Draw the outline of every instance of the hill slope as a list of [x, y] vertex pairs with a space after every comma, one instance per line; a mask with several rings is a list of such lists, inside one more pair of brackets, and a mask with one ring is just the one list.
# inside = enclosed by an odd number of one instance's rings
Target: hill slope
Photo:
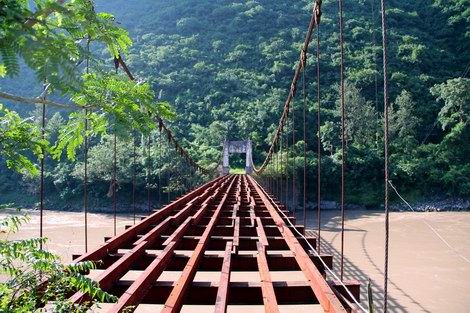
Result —
[[[133, 2], [122, 1], [100, 2], [97, 8], [112, 11], [134, 35], [135, 44], [128, 59], [132, 67], [175, 105], [179, 118], [173, 126], [179, 134], [192, 142], [195, 155], [207, 156], [209, 147], [220, 149], [218, 145], [223, 138], [250, 138], [254, 141], [256, 160], [261, 161], [271, 134], [277, 124], [282, 104], [287, 94], [294, 67], [310, 16], [311, 1], [214, 1], [196, 0], [166, 1], [161, 0]], [[408, 2], [395, 0], [388, 2], [390, 86], [390, 99], [394, 104], [394, 124], [392, 128], [394, 178], [413, 184], [423, 180], [437, 188], [442, 188], [440, 176], [451, 171], [451, 163], [464, 165], [457, 171], [466, 172], [470, 169], [461, 151], [436, 166], [436, 176], [429, 175], [428, 161], [438, 158], [436, 147], [419, 143], [442, 144], [446, 135], [437, 119], [444, 102], [436, 100], [437, 94], [431, 94], [430, 87], [455, 77], [466, 76], [470, 62], [470, 26], [466, 0], [424, 0]], [[350, 169], [352, 178], [380, 184], [381, 142], [381, 123], [377, 121], [383, 111], [381, 31], [380, 26], [379, 1], [375, 0], [345, 1], [345, 28], [347, 95], [350, 148]], [[321, 73], [322, 105], [325, 109], [324, 117], [323, 147], [332, 157], [324, 163], [332, 172], [331, 188], [336, 186], [339, 120], [337, 108], [338, 97], [339, 59], [338, 10], [337, 1], [324, 1], [321, 29]], [[307, 79], [309, 93], [315, 93], [315, 45], [312, 44]], [[316, 145], [314, 115], [308, 117], [308, 142], [312, 148]], [[468, 138], [468, 127], [464, 127], [460, 140]], [[311, 112], [315, 110], [312, 98], [308, 105]], [[456, 187], [451, 181], [444, 189]], [[302, 128], [298, 125], [298, 135], [302, 136]], [[468, 144], [464, 144], [464, 151], [468, 151]], [[297, 121], [301, 119], [299, 107]]]
[[[179, 118], [170, 125], [196, 159], [207, 165], [218, 160], [221, 140], [249, 138], [254, 142], [255, 162], [261, 162], [279, 118], [310, 16], [311, 1], [266, 0], [248, 1], [170, 0], [110, 1], [98, 0], [95, 9], [115, 14], [116, 20], [130, 31], [134, 44], [126, 60], [137, 76], [151, 82], [157, 93], [174, 105]], [[468, 127], [470, 82], [465, 78], [470, 70], [470, 20], [468, 13], [468, 0], [424, 0], [414, 1], [390, 0], [388, 9], [390, 74], [390, 99], [393, 104], [391, 138], [391, 178], [399, 188], [418, 197], [425, 193], [469, 196], [470, 192], [470, 166], [468, 161], [470, 136]], [[381, 32], [378, 0], [345, 1], [345, 48], [348, 151], [348, 197], [354, 203], [378, 203], [382, 197], [383, 165], [381, 114], [383, 110]], [[320, 34], [321, 40], [321, 75], [323, 168], [325, 172], [323, 185], [326, 195], [334, 198], [338, 193], [340, 143], [338, 102], [339, 62], [338, 1], [324, 0]], [[67, 181], [67, 194], [78, 194], [80, 182], [73, 183], [74, 172], [80, 171], [80, 164], [52, 164], [50, 184], [60, 190]], [[309, 177], [315, 182], [316, 168], [316, 152], [315, 100], [313, 96], [308, 101], [307, 133]], [[2, 89], [25, 94], [36, 89], [24, 87], [34, 83], [26, 74], [26, 79], [2, 80]], [[313, 95], [316, 89], [315, 46], [313, 42], [306, 74], [307, 92]], [[303, 138], [301, 96], [299, 91], [295, 101], [296, 139]], [[298, 158], [295, 166], [300, 175], [302, 143], [298, 142], [295, 152]], [[97, 168], [106, 168], [107, 159], [91, 156]], [[97, 151], [107, 149], [105, 140], [95, 143]], [[129, 168], [124, 167], [122, 175], [130, 178]], [[159, 164], [155, 174], [167, 165]], [[2, 172], [3, 179], [8, 180], [8, 172]], [[235, 165], [242, 165], [240, 158]]]
[[[133, 2], [123, 1], [104, 2], [98, 0], [97, 8], [115, 13], [118, 20], [131, 31], [135, 41], [129, 60], [131, 65], [140, 75], [153, 82], [156, 89], [162, 89], [164, 97], [172, 99], [181, 115], [180, 121], [184, 124], [196, 123], [206, 126], [215, 120], [232, 122], [235, 136], [246, 137], [254, 131], [239, 115], [257, 116], [257, 110], [270, 111], [277, 117], [279, 111], [271, 108], [279, 104], [288, 91], [294, 63], [298, 57], [300, 45], [304, 37], [310, 14], [310, 1], [210, 1], [192, 0], [168, 1], [158, 0]], [[450, 78], [462, 75], [470, 59], [469, 53], [470, 45], [466, 34], [469, 30], [469, 25], [451, 10], [459, 1], [424, 0], [411, 3], [400, 1], [390, 1], [388, 12], [392, 100], [404, 89], [413, 92], [414, 98], [429, 102], [435, 99], [429, 94], [429, 88]], [[358, 87], [367, 100], [375, 100], [375, 77], [381, 82], [381, 42], [379, 4], [377, 0], [346, 1], [345, 12], [346, 78]], [[326, 106], [333, 107], [338, 94], [334, 85], [338, 83], [338, 46], [337, 1], [324, 1], [321, 32], [322, 50], [322, 87]], [[439, 109], [438, 104], [424, 105], [418, 102], [418, 107], [433, 116], [425, 117], [425, 122], [432, 120]], [[314, 62], [311, 58], [312, 65], [308, 71], [309, 80], [314, 81]], [[269, 108], [258, 102], [271, 99]], [[258, 129], [265, 129], [264, 124]]]

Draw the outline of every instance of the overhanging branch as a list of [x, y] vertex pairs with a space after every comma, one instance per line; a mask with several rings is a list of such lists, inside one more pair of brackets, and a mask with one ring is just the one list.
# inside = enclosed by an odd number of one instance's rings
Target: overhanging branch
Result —
[[56, 107], [56, 108], [72, 110], [78, 108], [74, 105], [69, 105], [60, 103], [42, 98], [41, 97], [33, 98], [25, 97], [12, 94], [0, 91], [0, 98], [1, 98], [18, 103], [29, 104], [45, 104], [49, 106]]
[[[46, 10], [41, 12], [41, 11], [36, 12], [33, 16], [29, 18], [25, 21], [24, 26], [29, 28], [34, 26], [39, 20], [38, 21], [38, 17], [46, 17], [55, 12], [56, 11], [52, 9], [48, 9]], [[60, 0], [56, 2], [61, 5], [65, 3], [65, 0]]]

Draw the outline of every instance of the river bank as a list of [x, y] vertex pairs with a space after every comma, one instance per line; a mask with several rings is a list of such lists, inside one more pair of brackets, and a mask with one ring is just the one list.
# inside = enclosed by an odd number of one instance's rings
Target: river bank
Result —
[[[421, 200], [407, 202], [408, 204], [401, 200], [397, 201], [392, 201], [390, 204], [390, 210], [397, 212], [409, 212], [413, 211], [418, 212], [447, 212], [466, 211], [470, 211], [470, 199], [466, 198], [446, 198], [437, 197], [433, 198], [428, 198]], [[332, 200], [323, 200], [320, 205], [323, 210], [340, 210], [340, 203]], [[376, 210], [374, 206], [371, 210], [370, 206], [358, 204], [345, 203], [345, 207], [347, 210], [372, 211]], [[307, 209], [311, 211], [316, 211], [317, 207], [317, 202], [307, 202], [306, 205]], [[383, 207], [383, 204], [378, 206]], [[411, 208], [407, 205], [411, 205]]]
[[[470, 198], [448, 198], [437, 197], [409, 202], [412, 209], [402, 201], [393, 201], [390, 205], [390, 210], [397, 212], [408, 212], [412, 211], [419, 212], [447, 212], [470, 211]], [[55, 207], [56, 211], [71, 212], [75, 212], [80, 213], [83, 209], [83, 202], [81, 199], [74, 201], [46, 201], [45, 208]], [[88, 211], [92, 213], [113, 213], [113, 209], [109, 202], [99, 201], [98, 204], [89, 203]], [[5, 202], [0, 199], [0, 208], [17, 207], [27, 210], [32, 210], [36, 209], [37, 204], [30, 201], [22, 203], [18, 202], [12, 203]], [[340, 206], [339, 202], [332, 200], [325, 200], [321, 202], [321, 210], [339, 210]], [[123, 214], [128, 214], [129, 210], [134, 206], [129, 202], [118, 201], [116, 208], [117, 212]], [[345, 206], [347, 210], [372, 211], [376, 210], [368, 206], [357, 204], [346, 203]], [[135, 204], [136, 213], [141, 214], [146, 214], [149, 212], [148, 207], [147, 198], [145, 202], [139, 202]], [[158, 199], [151, 200], [151, 208], [155, 209], [168, 202], [168, 197], [164, 196], [160, 205]], [[309, 211], [316, 211], [318, 203], [307, 201], [306, 206]], [[302, 211], [300, 204], [298, 210]]]

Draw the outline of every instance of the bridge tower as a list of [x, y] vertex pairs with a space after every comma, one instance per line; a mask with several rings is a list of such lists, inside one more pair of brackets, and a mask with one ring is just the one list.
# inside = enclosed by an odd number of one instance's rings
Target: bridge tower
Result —
[[247, 174], [251, 174], [253, 172], [252, 149], [252, 145], [251, 140], [247, 140], [239, 141], [229, 141], [225, 140], [223, 144], [223, 151], [222, 170], [222, 174], [228, 174], [230, 169], [229, 164], [229, 160], [230, 154], [246, 154], [246, 159], [245, 170]]

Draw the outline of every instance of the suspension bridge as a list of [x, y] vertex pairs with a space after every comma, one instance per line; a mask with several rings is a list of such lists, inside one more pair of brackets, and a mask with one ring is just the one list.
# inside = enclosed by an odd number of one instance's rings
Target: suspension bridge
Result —
[[[113, 197], [114, 221], [114, 236], [106, 239], [104, 245], [88, 251], [87, 224], [88, 205], [87, 196], [87, 140], [85, 139], [84, 211], [85, 227], [85, 254], [74, 256], [74, 262], [97, 261], [97, 268], [87, 273], [102, 289], [118, 297], [117, 303], [100, 303], [92, 309], [97, 312], [288, 312], [368, 312], [361, 303], [359, 282], [345, 280], [343, 264], [344, 246], [346, 146], [345, 136], [344, 61], [343, 36], [343, 3], [339, 0], [340, 40], [340, 91], [342, 143], [341, 200], [341, 247], [339, 276], [332, 271], [333, 257], [320, 251], [321, 231], [321, 142], [320, 138], [321, 106], [320, 38], [321, 0], [316, 0], [294, 75], [278, 124], [264, 162], [257, 168], [253, 162], [251, 141], [225, 142], [220, 167], [209, 169], [200, 166], [181, 145], [162, 119], [157, 119], [160, 137], [165, 139], [183, 160], [191, 174], [210, 177], [209, 181], [198, 187], [188, 186], [189, 191], [162, 207], [155, 207], [151, 204], [149, 191], [148, 204], [151, 214], [135, 222], [135, 170], [133, 180], [133, 201], [134, 223], [119, 235], [116, 230], [116, 136], [114, 137], [113, 172], [110, 192]], [[308, 179], [306, 172], [306, 143], [303, 149], [304, 158], [302, 221], [297, 223], [294, 205], [287, 206], [288, 199], [294, 191], [294, 173], [288, 173], [289, 147], [296, 143], [295, 131], [289, 132], [289, 125], [295, 125], [292, 103], [297, 95], [302, 96], [304, 140], [310, 127], [306, 125], [307, 105], [306, 77], [308, 52], [316, 28], [317, 129], [317, 206], [318, 225], [316, 231], [306, 232], [306, 185], [315, 183]], [[387, 311], [388, 247], [388, 123], [387, 58], [385, 8], [382, 0], [382, 18], [384, 65], [385, 184], [385, 262], [383, 311]], [[230, 153], [246, 153], [246, 175], [229, 175], [229, 157]], [[44, 164], [42, 159], [40, 194], [40, 235], [43, 236], [44, 185]], [[136, 78], [120, 56], [115, 59], [116, 70], [122, 69], [132, 81]], [[91, 295], [76, 293], [69, 298], [75, 303], [85, 303]], [[43, 96], [43, 122], [47, 105], [51, 105]]]

